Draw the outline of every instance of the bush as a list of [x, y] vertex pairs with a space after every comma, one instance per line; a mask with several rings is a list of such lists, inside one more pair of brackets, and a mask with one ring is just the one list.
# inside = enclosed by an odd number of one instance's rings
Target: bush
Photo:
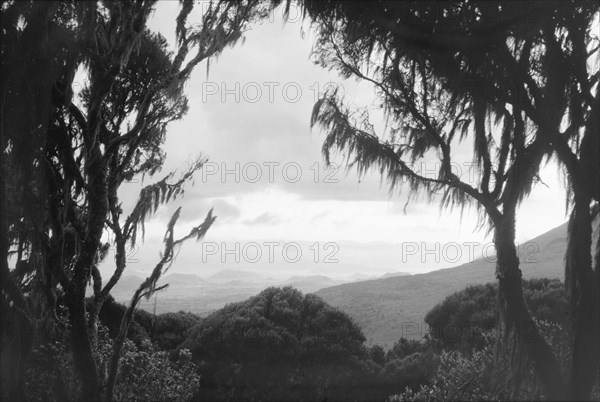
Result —
[[125, 343], [122, 355], [119, 376], [119, 380], [115, 389], [115, 399], [131, 401], [173, 401], [190, 400], [200, 385], [200, 379], [196, 367], [191, 360], [191, 352], [186, 349], [180, 349], [177, 358], [174, 362], [170, 361], [167, 351], [157, 351], [151, 343], [147, 342], [138, 348], [129, 338]]
[[503, 400], [510, 399], [510, 392], [507, 387], [502, 368], [497, 366], [493, 345], [489, 343], [480, 350], [467, 355], [457, 351], [444, 351], [440, 357], [440, 363], [433, 383], [429, 385], [423, 385], [416, 391], [408, 387], [402, 394], [391, 396], [389, 401], [423, 401], [446, 400]]
[[[185, 349], [179, 350], [174, 359], [170, 359], [167, 352], [157, 350], [148, 339], [141, 339], [139, 345], [131, 339], [127, 339], [122, 352], [119, 375], [115, 390], [115, 400], [145, 401], [149, 400], [172, 401], [189, 400], [198, 387], [200, 382], [196, 365], [192, 363], [190, 351]], [[59, 309], [59, 319], [44, 331], [46, 336], [34, 347], [27, 362], [26, 379], [26, 393], [29, 400], [58, 401], [76, 400], [79, 393], [79, 384], [75, 373], [70, 345], [70, 327], [64, 319], [67, 313], [65, 309]], [[98, 330], [98, 342], [94, 352], [99, 363], [102, 378], [106, 379], [106, 372], [112, 349], [112, 342], [109, 329], [100, 322]]]
[[166, 313], [156, 316], [151, 332], [152, 336], [152, 341], [160, 348], [168, 351], [176, 349], [180, 344], [186, 340], [186, 334], [188, 330], [200, 322], [200, 318], [194, 314], [180, 311], [176, 313]]
[[[540, 400], [544, 398], [541, 389], [534, 375], [533, 364], [528, 358], [524, 350], [517, 351], [513, 349], [510, 355], [496, 352], [495, 331], [489, 331], [478, 335], [484, 342], [483, 348], [469, 352], [453, 350], [446, 350], [441, 353], [439, 366], [431, 384], [422, 385], [419, 389], [407, 388], [401, 393], [390, 397], [388, 401], [423, 401], [446, 400]], [[542, 334], [550, 344], [559, 361], [563, 362], [565, 371], [569, 360], [568, 351], [569, 336], [559, 324], [543, 321], [536, 321]], [[516, 372], [512, 359], [519, 363]]]
[[[425, 321], [429, 327], [429, 338], [441, 348], [467, 352], [473, 349], [480, 349], [487, 343], [481, 334], [496, 328], [496, 318], [497, 284], [490, 284], [470, 286], [449, 296], [426, 314]], [[523, 281], [523, 291], [526, 302], [534, 318], [540, 320], [558, 324], [564, 328], [569, 328], [567, 312], [568, 308], [562, 282], [556, 279], [541, 278]]]
[[426, 351], [430, 349], [430, 345], [425, 342], [417, 340], [409, 340], [403, 337], [396, 341], [391, 349], [387, 351], [386, 357], [386, 361], [390, 361], [404, 358], [405, 357], [417, 352], [422, 352]]
[[359, 327], [345, 314], [327, 304], [315, 295], [304, 295], [292, 287], [280, 288], [270, 288], [244, 302], [231, 304], [207, 317], [199, 324], [190, 330], [188, 339], [183, 345], [191, 350], [195, 361], [199, 363], [202, 377], [202, 385], [198, 399], [231, 399], [290, 400], [319, 398], [326, 394], [330, 397], [333, 389], [341, 390], [337, 385], [365, 370], [365, 361], [369, 360], [367, 350], [363, 345], [365, 339]]

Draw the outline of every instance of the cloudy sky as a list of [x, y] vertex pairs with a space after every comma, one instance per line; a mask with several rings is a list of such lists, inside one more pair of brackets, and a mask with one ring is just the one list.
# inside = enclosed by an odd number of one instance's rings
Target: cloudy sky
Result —
[[[437, 205], [421, 200], [410, 201], [405, 212], [406, 194], [391, 193], [376, 173], [360, 179], [353, 171], [347, 173], [338, 157], [339, 168], [326, 169], [320, 151], [324, 134], [316, 129], [311, 131], [309, 123], [312, 107], [319, 93], [334, 85], [340, 88], [348, 104], [366, 107], [376, 114], [371, 87], [351, 81], [342, 81], [337, 75], [314, 64], [310, 56], [314, 37], [308, 24], [295, 17], [293, 7], [290, 21], [283, 25], [282, 9], [275, 11], [269, 20], [251, 27], [244, 43], [228, 49], [216, 60], [211, 60], [208, 75], [205, 63], [197, 67], [186, 87], [190, 108], [188, 115], [170, 126], [165, 147], [168, 157], [162, 174], [185, 167], [186, 162], [202, 153], [210, 161], [187, 190], [185, 197], [161, 209], [147, 224], [145, 242], [130, 252], [128, 271], [136, 273], [149, 272], [157, 259], [166, 223], [176, 207], [182, 206], [182, 218], [177, 230], [182, 235], [201, 221], [212, 206], [218, 219], [203, 243], [186, 243], [181, 250], [171, 271], [206, 276], [222, 269], [250, 270], [271, 275], [321, 274], [340, 277], [360, 273], [372, 275], [395, 271], [419, 273], [461, 264], [489, 253], [487, 245], [490, 241], [483, 230], [476, 230], [476, 212], [466, 210], [461, 218], [459, 211], [440, 211]], [[517, 240], [523, 242], [565, 222], [564, 193], [556, 165], [552, 162], [544, 167], [541, 176], [543, 181], [521, 207], [518, 215]], [[178, 2], [160, 2], [149, 26], [173, 41]], [[131, 207], [143, 183], [131, 183], [122, 190], [125, 210]], [[110, 269], [112, 262], [109, 257], [103, 268]]]

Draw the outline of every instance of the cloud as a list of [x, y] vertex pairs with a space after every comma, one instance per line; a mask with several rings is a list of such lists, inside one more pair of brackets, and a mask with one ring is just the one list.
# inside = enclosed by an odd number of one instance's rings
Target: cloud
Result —
[[266, 212], [252, 219], [251, 219], [244, 220], [243, 223], [247, 225], [267, 225], [276, 224], [282, 221], [281, 220], [281, 219], [273, 214], [269, 212]]
[[[474, 232], [476, 217], [475, 211], [466, 211], [462, 221], [456, 213], [440, 212], [437, 203], [420, 200], [411, 201], [404, 211], [408, 192], [402, 186], [391, 193], [377, 170], [359, 178], [355, 171], [345, 171], [342, 154], [333, 158], [339, 167], [326, 169], [321, 151], [324, 135], [319, 129], [310, 129], [310, 115], [318, 95], [331, 81], [340, 83], [348, 104], [365, 105], [371, 109], [372, 91], [367, 87], [340, 80], [337, 74], [314, 65], [309, 59], [312, 43], [310, 32], [304, 40], [300, 38], [299, 24], [288, 24], [282, 27], [280, 19], [275, 18], [274, 22], [253, 26], [244, 45], [229, 48], [216, 60], [211, 60], [210, 76], [206, 76], [205, 64], [198, 66], [186, 86], [191, 108], [188, 115], [169, 126], [165, 146], [167, 157], [163, 172], [157, 175], [156, 181], [169, 171], [184, 168], [185, 162], [201, 153], [209, 158], [210, 163], [195, 178], [195, 186], [187, 186], [185, 197], [163, 207], [148, 221], [146, 241], [137, 254], [136, 269], [149, 270], [155, 263], [168, 218], [179, 205], [183, 207], [176, 233], [184, 233], [203, 218], [212, 206], [218, 219], [207, 235], [207, 241], [298, 241], [308, 247], [315, 242], [336, 242], [339, 246], [340, 265], [318, 266], [319, 272], [357, 272], [363, 269], [381, 273], [403, 269], [399, 262], [398, 245], [407, 241], [426, 242], [485, 241], [484, 232]], [[541, 173], [549, 187], [537, 186], [519, 210], [517, 233], [519, 238], [531, 238], [564, 222], [564, 195], [550, 166]], [[172, 39], [178, 6], [170, 2], [160, 2], [150, 27], [159, 29]], [[176, 263], [181, 271], [198, 269], [201, 246], [190, 243], [183, 247]], [[120, 195], [125, 211], [131, 211], [143, 183], [131, 183], [121, 188]], [[457, 158], [470, 162], [470, 144], [452, 148]], [[411, 267], [406, 269], [432, 270], [443, 266]], [[423, 167], [425, 171], [435, 171], [435, 161]], [[374, 121], [376, 129], [382, 126], [376, 111]], [[301, 270], [300, 265], [289, 269]], [[264, 267], [275, 271], [278, 267]]]
[[210, 209], [214, 209], [213, 213], [217, 216], [219, 222], [228, 222], [236, 219], [240, 217], [241, 213], [240, 209], [231, 202], [222, 198], [208, 198], [196, 196], [189, 199], [188, 197], [184, 198], [184, 206], [182, 209], [180, 219], [181, 221], [190, 222], [196, 221], [204, 218]]

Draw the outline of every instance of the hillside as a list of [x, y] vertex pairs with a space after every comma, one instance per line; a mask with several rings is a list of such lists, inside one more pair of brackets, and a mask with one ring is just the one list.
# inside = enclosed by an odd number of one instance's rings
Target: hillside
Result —
[[[476, 260], [468, 264], [418, 275], [412, 275], [399, 271], [391, 272], [378, 277], [361, 274], [335, 278], [321, 275], [296, 276], [278, 280], [255, 272], [224, 270], [203, 278], [193, 274], [172, 273], [160, 281], [161, 284], [169, 283], [169, 287], [157, 295], [157, 301], [144, 299], [139, 303], [142, 309], [159, 313], [182, 311], [188, 311], [201, 315], [205, 315], [229, 303], [243, 301], [270, 286], [292, 286], [306, 293], [315, 292], [330, 303], [349, 313], [364, 329], [368, 342], [389, 346], [401, 336], [417, 339], [426, 332], [426, 328], [420, 328], [415, 332], [414, 324], [422, 323], [424, 314], [447, 295], [470, 284], [485, 283], [494, 280], [494, 263], [482, 260]], [[525, 277], [543, 277], [562, 278], [562, 261], [566, 245], [566, 225], [562, 225], [520, 246], [519, 250]], [[143, 279], [139, 274], [123, 276], [111, 293], [117, 301], [127, 303]]]
[[[390, 277], [346, 284], [319, 290], [316, 294], [323, 298], [326, 302], [339, 308], [348, 314], [361, 326], [369, 344], [378, 344], [386, 348], [390, 347], [401, 337], [417, 340], [428, 332], [423, 318], [428, 311], [447, 296], [469, 285], [487, 283], [495, 280], [495, 263], [491, 260], [478, 259], [457, 267], [439, 270], [423, 274]], [[524, 278], [546, 277], [563, 279], [564, 274], [563, 258], [566, 248], [567, 225], [563, 224], [519, 246], [519, 255]]]
[[[291, 286], [305, 293], [315, 292], [320, 289], [351, 282], [355, 277], [337, 279], [321, 275], [294, 276], [286, 279], [275, 279], [254, 272], [231, 270], [223, 270], [205, 278], [192, 274], [173, 273], [160, 280], [159, 284], [169, 284], [168, 288], [156, 294], [156, 305], [154, 297], [149, 300], [141, 299], [139, 307], [151, 312], [155, 311], [159, 314], [167, 312], [186, 311], [201, 315], [205, 315], [223, 307], [228, 303], [239, 302], [257, 294], [270, 286]], [[110, 294], [119, 302], [128, 303], [132, 295], [144, 278], [138, 275], [124, 275]], [[91, 285], [87, 291], [91, 294]]]

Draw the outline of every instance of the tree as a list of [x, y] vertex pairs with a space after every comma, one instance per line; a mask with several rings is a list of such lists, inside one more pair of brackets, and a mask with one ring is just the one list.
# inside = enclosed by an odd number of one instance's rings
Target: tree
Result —
[[417, 352], [426, 351], [428, 347], [427, 343], [416, 340], [409, 340], [403, 337], [402, 337], [397, 341], [395, 342], [391, 349], [387, 352], [386, 356], [386, 360], [390, 361], [396, 359], [401, 359], [410, 355]]
[[[45, 233], [35, 222], [45, 222], [47, 217], [44, 208], [47, 184], [43, 154], [48, 125], [53, 107], [54, 84], [72, 78], [75, 72], [73, 64], [77, 61], [77, 55], [70, 54], [68, 49], [73, 48], [74, 38], [90, 35], [79, 26], [68, 30], [64, 22], [69, 19], [74, 7], [62, 6], [56, 3], [13, 2], [2, 5], [2, 71], [1, 124], [2, 172], [0, 182], [2, 198], [1, 247], [2, 312], [3, 317], [12, 316], [10, 321], [4, 322], [3, 328], [12, 327], [11, 337], [18, 347], [11, 347], [2, 352], [2, 396], [11, 399], [23, 399], [23, 362], [31, 346], [31, 336], [36, 324], [33, 318], [46, 312], [31, 307], [24, 295], [36, 284], [32, 281], [19, 280], [37, 268], [45, 258]], [[11, 275], [8, 260], [11, 250], [16, 256], [15, 270]], [[40, 269], [38, 278], [41, 282], [45, 279], [44, 271]], [[78, 11], [85, 15], [87, 10], [84, 6], [78, 6]]]
[[[151, 0], [118, 2], [8, 2], [2, 6], [2, 186], [2, 203], [7, 213], [2, 215], [2, 309], [19, 320], [18, 326], [30, 334], [46, 322], [57, 321], [55, 310], [57, 293], [64, 292], [68, 302], [72, 349], [82, 386], [82, 399], [98, 399], [101, 394], [101, 381], [94, 354], [97, 315], [106, 297], [124, 270], [124, 245], [135, 243], [137, 230], [158, 205], [181, 193], [183, 185], [202, 164], [198, 160], [179, 182], [171, 183], [172, 175], [143, 190], [138, 204], [123, 224], [117, 189], [136, 175], [152, 175], [160, 169], [164, 156], [160, 148], [169, 122], [181, 118], [188, 108], [182, 87], [200, 61], [216, 56], [239, 40], [248, 23], [265, 15], [268, 6], [252, 0], [239, 3], [211, 2], [206, 9], [199, 24], [192, 26], [186, 22], [195, 4], [190, 0], [184, 0], [176, 22], [177, 44], [174, 54], [168, 52], [164, 38], [147, 30], [144, 26], [156, 2]], [[14, 356], [15, 370], [2, 376], [8, 398], [22, 399], [22, 361], [30, 347], [29, 339], [15, 332], [12, 339], [24, 345], [3, 356]], [[115, 272], [104, 286], [95, 266], [105, 257], [109, 244], [102, 242], [102, 235], [111, 230], [116, 238], [117, 255]], [[94, 305], [88, 322], [85, 300], [86, 286], [92, 278], [94, 286]], [[78, 99], [74, 78], [78, 70], [89, 80]], [[153, 289], [155, 277], [142, 292]], [[14, 261], [9, 268], [9, 254]]]
[[176, 313], [166, 313], [156, 316], [152, 330], [152, 336], [153, 340], [161, 349], [169, 351], [173, 350], [181, 344], [186, 338], [186, 332], [201, 321], [200, 317], [192, 313], [180, 311]]
[[[446, 350], [456, 350], [467, 352], [485, 346], [487, 333], [496, 327], [497, 303], [497, 284], [488, 283], [484, 285], [476, 285], [470, 286], [447, 297], [428, 312], [424, 318], [429, 328], [429, 334], [433, 342], [438, 343]], [[523, 282], [524, 296], [534, 319], [560, 325], [568, 333], [568, 310], [567, 303], [563, 288], [563, 283], [556, 279], [552, 280], [544, 278], [527, 280]]]
[[[317, 398], [322, 393], [330, 396], [336, 385], [348, 378], [361, 367], [361, 361], [369, 354], [363, 346], [365, 339], [360, 329], [347, 315], [332, 307], [316, 296], [310, 294], [302, 295], [297, 289], [286, 288], [269, 288], [243, 302], [228, 305], [205, 318], [189, 331], [188, 338], [181, 346], [190, 350], [194, 360], [201, 368], [201, 385], [199, 398], [218, 399], [304, 400]], [[348, 399], [348, 395], [335, 398]]]
[[121, 353], [134, 312], [142, 297], [150, 297], [157, 291], [164, 288], [169, 285], [158, 286], [157, 282], [160, 278], [169, 268], [175, 256], [175, 250], [183, 243], [187, 240], [194, 237], [198, 240], [204, 237], [210, 227], [217, 218], [212, 216], [212, 209], [208, 214], [203, 223], [198, 226], [193, 228], [188, 235], [176, 240], [174, 238], [174, 227], [179, 217], [181, 208], [178, 208], [171, 218], [164, 238], [165, 248], [160, 260], [154, 268], [151, 274], [138, 288], [132, 297], [130, 304], [122, 317], [119, 332], [115, 338], [112, 351], [109, 368], [106, 394], [107, 400], [112, 401], [114, 397], [114, 389], [117, 378]]
[[[598, 270], [591, 267], [591, 201], [598, 202], [598, 165], [596, 125], [598, 113], [598, 68], [587, 60], [597, 57], [598, 41], [590, 32], [599, 7], [592, 2], [535, 4], [531, 9], [524, 9], [524, 3], [508, 2], [404, 2], [393, 4], [381, 2], [378, 6], [349, 3], [307, 1], [303, 4], [319, 30], [316, 52], [319, 63], [339, 71], [343, 77], [354, 77], [371, 83], [377, 88], [391, 128], [384, 134], [376, 135], [367, 115], [351, 115], [336, 94], [329, 94], [315, 105], [312, 121], [328, 131], [323, 149], [326, 160], [333, 149], [347, 151], [349, 164], [362, 173], [376, 165], [388, 179], [391, 189], [399, 188], [403, 180], [408, 182], [412, 195], [424, 192], [432, 197], [438, 192], [443, 207], [475, 205], [487, 219], [493, 231], [498, 256], [497, 271], [503, 333], [516, 335], [515, 341], [525, 345], [550, 398], [586, 399], [594, 382], [598, 356], [597, 336], [598, 332]], [[565, 167], [572, 185], [574, 203], [566, 268], [567, 288], [571, 298], [574, 334], [573, 365], [567, 387], [560, 374], [559, 365], [531, 317], [523, 297], [518, 259], [514, 245], [515, 215], [518, 204], [530, 191], [542, 161], [557, 155]], [[479, 174], [475, 185], [462, 181], [452, 170], [452, 148], [468, 138], [474, 141], [473, 152]], [[438, 177], [432, 178], [419, 174], [412, 163], [434, 158], [439, 162]], [[561, 117], [566, 113], [569, 118], [565, 123]]]
[[[199, 383], [197, 368], [191, 361], [189, 351], [183, 350], [171, 355], [154, 347], [147, 338], [139, 342], [127, 338], [123, 347], [118, 384], [115, 388], [115, 399], [133, 401], [159, 400], [164, 401], [175, 401], [188, 400], [195, 393]], [[76, 400], [79, 391], [68, 341], [71, 332], [67, 325], [55, 328], [48, 342], [36, 346], [32, 352], [26, 374], [26, 388], [28, 400], [55, 400], [59, 401]], [[98, 328], [98, 355], [108, 361], [112, 352], [112, 340], [106, 327], [100, 322]], [[66, 313], [65, 309], [59, 308], [58, 315], [60, 316]]]

